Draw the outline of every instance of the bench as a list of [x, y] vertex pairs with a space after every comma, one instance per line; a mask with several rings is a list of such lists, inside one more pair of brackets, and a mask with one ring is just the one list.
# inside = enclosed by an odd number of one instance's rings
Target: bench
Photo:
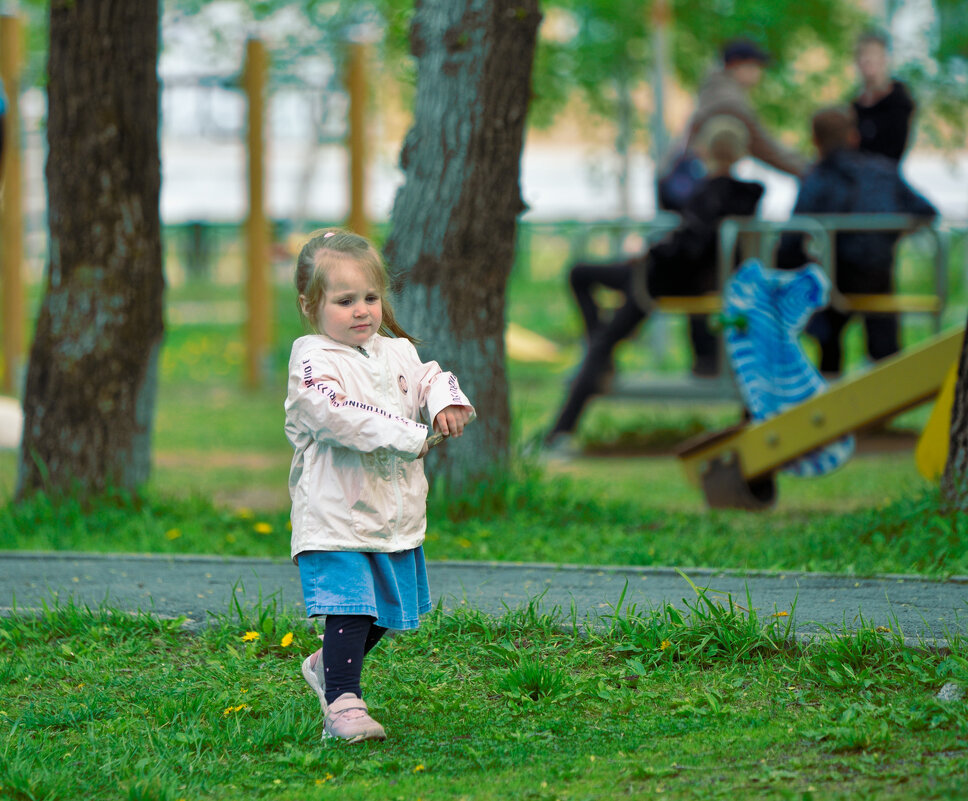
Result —
[[[736, 245], [740, 244], [744, 258], [757, 257], [766, 265], [774, 264], [774, 252], [780, 235], [789, 232], [807, 234], [817, 251], [817, 262], [831, 278], [831, 305], [842, 311], [869, 313], [925, 314], [933, 316], [935, 332], [940, 332], [947, 291], [947, 252], [946, 241], [937, 227], [909, 214], [866, 214], [795, 215], [784, 221], [770, 221], [753, 218], [728, 217], [721, 222], [719, 230], [718, 286], [723, 286], [731, 273]], [[893, 231], [908, 233], [916, 230], [924, 231], [934, 242], [933, 266], [935, 290], [933, 294], [842, 294], [835, 289], [836, 273], [835, 243], [837, 234], [847, 231]], [[740, 399], [729, 370], [722, 370], [717, 377], [705, 378], [646, 375], [617, 377], [612, 386], [610, 396], [643, 399], [670, 399], [704, 401]], [[697, 296], [668, 296], [657, 298], [642, 297], [656, 312], [691, 315], [716, 315], [722, 308], [720, 292]], [[724, 343], [720, 340], [720, 365], [727, 365]], [[645, 294], [644, 280], [637, 290]]]

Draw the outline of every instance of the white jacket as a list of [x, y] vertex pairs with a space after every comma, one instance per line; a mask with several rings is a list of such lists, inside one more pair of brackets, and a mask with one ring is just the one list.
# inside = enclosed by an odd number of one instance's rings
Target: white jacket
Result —
[[471, 406], [452, 373], [442, 371], [436, 362], [422, 363], [411, 342], [375, 334], [360, 350], [317, 334], [296, 339], [290, 356], [285, 432], [295, 450], [289, 477], [292, 512], [291, 557], [295, 560], [300, 552], [310, 550], [396, 552], [420, 546], [425, 537], [427, 484], [422, 459], [416, 459], [429, 433], [428, 425], [418, 422], [422, 413], [429, 422], [447, 405]]

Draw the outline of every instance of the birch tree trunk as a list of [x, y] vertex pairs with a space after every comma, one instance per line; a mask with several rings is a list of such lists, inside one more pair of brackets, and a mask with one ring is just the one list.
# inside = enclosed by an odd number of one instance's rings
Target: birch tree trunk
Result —
[[948, 457], [941, 483], [942, 493], [948, 502], [963, 512], [968, 512], [968, 325], [966, 325], [966, 336], [959, 361], [958, 374], [952, 411]]
[[157, 78], [158, 0], [53, 0], [50, 7], [50, 30], [47, 179], [50, 250], [46, 290], [30, 355], [24, 398], [25, 422], [18, 477], [18, 497], [38, 489], [100, 491], [112, 485], [133, 490], [148, 478], [158, 352], [163, 331], [162, 300], [163, 282], [159, 208], [158, 82]]
[[418, 0], [411, 30], [411, 48], [418, 61], [414, 124], [404, 143], [400, 162], [406, 178], [396, 197], [392, 213], [392, 232], [385, 249], [393, 280], [396, 313], [405, 329], [423, 341], [422, 354], [455, 373], [477, 410], [479, 420], [468, 427], [463, 437], [434, 450], [428, 458], [428, 470], [456, 487], [508, 460], [510, 419], [504, 345], [506, 284], [513, 264], [517, 216], [525, 209], [520, 193], [519, 173], [537, 30], [540, 19], [537, 0]]

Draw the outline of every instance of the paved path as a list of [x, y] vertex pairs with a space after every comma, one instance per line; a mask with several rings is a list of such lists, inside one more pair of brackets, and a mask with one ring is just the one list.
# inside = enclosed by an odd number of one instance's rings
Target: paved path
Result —
[[[230, 613], [233, 592], [244, 605], [273, 600], [281, 606], [299, 612], [302, 602], [297, 568], [282, 560], [181, 556], [149, 556], [10, 552], [0, 553], [0, 612], [37, 607], [70, 598], [92, 607], [104, 602], [114, 608], [173, 616], [185, 615], [199, 625], [211, 614]], [[908, 576], [889, 576], [865, 579], [819, 573], [744, 573], [692, 569], [686, 572], [697, 586], [709, 589], [710, 598], [725, 598], [727, 592], [744, 607], [748, 594], [761, 619], [780, 611], [792, 612], [797, 633], [805, 635], [866, 624], [899, 627], [909, 642], [945, 640], [956, 633], [968, 637], [968, 575], [943, 582]], [[619, 601], [627, 584], [623, 604], [644, 612], [669, 602], [683, 609], [697, 597], [686, 581], [671, 568], [591, 567], [482, 562], [430, 562], [429, 573], [435, 600], [442, 599], [446, 609], [465, 603], [484, 612], [496, 614], [522, 606], [539, 595], [541, 608], [548, 611], [558, 606], [568, 616], [574, 604], [579, 616], [608, 614]]]

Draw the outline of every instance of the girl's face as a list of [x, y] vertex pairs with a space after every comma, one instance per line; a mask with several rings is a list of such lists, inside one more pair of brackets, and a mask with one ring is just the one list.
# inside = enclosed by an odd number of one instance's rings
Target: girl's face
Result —
[[326, 277], [327, 290], [316, 309], [306, 308], [304, 296], [300, 297], [304, 312], [315, 323], [317, 330], [338, 342], [354, 347], [361, 346], [373, 335], [379, 331], [382, 321], [382, 299], [378, 289], [363, 267], [351, 261], [342, 261], [331, 267]]

